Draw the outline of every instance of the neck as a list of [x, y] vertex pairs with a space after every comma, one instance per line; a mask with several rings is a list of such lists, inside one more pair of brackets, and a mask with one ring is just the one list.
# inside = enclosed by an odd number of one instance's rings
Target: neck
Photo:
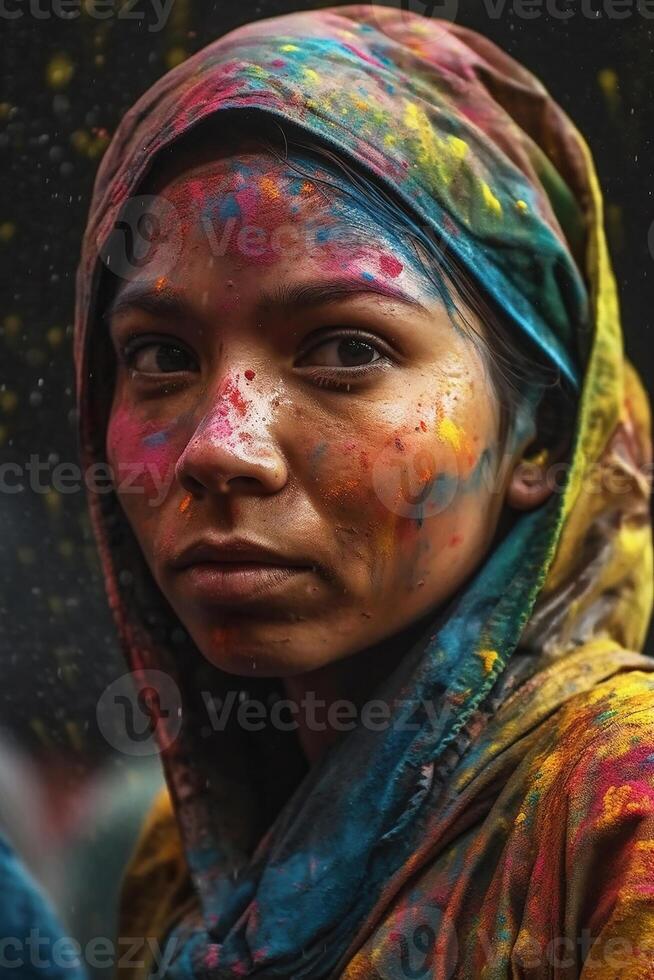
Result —
[[344, 731], [354, 727], [362, 708], [385, 678], [389, 676], [409, 649], [425, 629], [429, 619], [433, 618], [433, 612], [429, 617], [419, 620], [403, 630], [364, 650], [300, 675], [282, 678], [286, 696], [297, 705], [308, 704], [315, 707], [297, 711], [299, 741], [304, 755], [311, 766], [315, 765]]

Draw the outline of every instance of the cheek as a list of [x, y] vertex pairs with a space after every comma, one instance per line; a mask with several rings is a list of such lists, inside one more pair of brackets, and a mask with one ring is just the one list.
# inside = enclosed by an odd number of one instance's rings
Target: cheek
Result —
[[117, 492], [129, 510], [142, 502], [153, 503], [161, 499], [163, 488], [169, 488], [174, 478], [174, 467], [181, 451], [174, 438], [175, 426], [170, 424], [162, 427], [161, 422], [139, 419], [129, 408], [119, 407], [111, 415], [107, 435], [107, 453]]
[[486, 532], [485, 518], [489, 507], [488, 482], [492, 477], [495, 448], [490, 425], [475, 424], [462, 406], [458, 412], [449, 409], [447, 399], [436, 402], [424, 398], [403, 413], [405, 423], [377, 418], [366, 426], [358, 422], [356, 438], [338, 434], [327, 440], [315, 441], [307, 455], [311, 480], [325, 517], [352, 548], [372, 552], [377, 563], [408, 581], [421, 577], [431, 562], [449, 560], [455, 567], [468, 561]]

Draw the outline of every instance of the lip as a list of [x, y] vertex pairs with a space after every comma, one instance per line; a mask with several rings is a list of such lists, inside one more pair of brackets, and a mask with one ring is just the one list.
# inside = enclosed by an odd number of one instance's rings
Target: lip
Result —
[[170, 565], [182, 582], [196, 594], [218, 603], [240, 604], [255, 600], [270, 593], [281, 591], [315, 568], [311, 562], [284, 555], [279, 551], [266, 545], [242, 539], [213, 539], [200, 540], [184, 548], [171, 560]]

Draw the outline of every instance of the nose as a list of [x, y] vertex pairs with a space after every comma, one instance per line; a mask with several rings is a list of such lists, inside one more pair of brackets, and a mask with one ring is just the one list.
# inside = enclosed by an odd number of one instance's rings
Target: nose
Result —
[[184, 489], [198, 498], [206, 494], [224, 494], [237, 493], [266, 495], [279, 492], [288, 482], [287, 462], [271, 433], [269, 425], [264, 425], [262, 407], [250, 412], [244, 409], [235, 413], [226, 399], [219, 396], [209, 412], [203, 417], [176, 463], [175, 474]]

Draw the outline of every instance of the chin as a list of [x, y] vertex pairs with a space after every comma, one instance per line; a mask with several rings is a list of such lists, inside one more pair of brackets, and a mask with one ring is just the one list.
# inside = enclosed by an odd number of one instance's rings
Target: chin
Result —
[[315, 644], [306, 637], [302, 640], [293, 636], [298, 626], [265, 625], [248, 623], [241, 626], [232, 625], [216, 627], [193, 637], [198, 649], [211, 664], [230, 674], [242, 677], [292, 677], [315, 669], [332, 658], [328, 656], [322, 661], [315, 658]]

